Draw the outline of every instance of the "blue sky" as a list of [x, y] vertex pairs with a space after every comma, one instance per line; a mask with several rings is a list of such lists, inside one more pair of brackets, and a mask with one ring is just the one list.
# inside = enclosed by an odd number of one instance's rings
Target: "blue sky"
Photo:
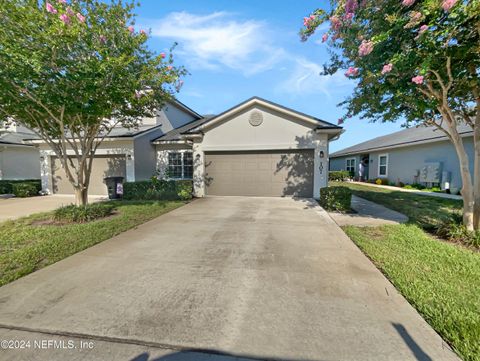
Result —
[[[137, 28], [151, 29], [150, 47], [158, 51], [165, 51], [176, 41], [178, 45], [174, 53], [177, 64], [185, 66], [190, 72], [178, 97], [183, 102], [201, 114], [214, 114], [219, 113], [254, 95], [270, 100], [331, 122], [335, 124], [344, 111], [336, 105], [351, 93], [354, 84], [341, 73], [328, 77], [319, 76], [322, 64], [328, 59], [327, 46], [320, 41], [321, 31], [305, 43], [300, 42], [298, 34], [304, 16], [316, 8], [328, 6], [328, 1], [217, 0], [187, 1], [141, 0], [141, 5], [137, 10]], [[346, 131], [339, 140], [331, 143], [331, 151], [335, 151], [362, 141], [400, 129], [400, 123], [394, 124], [370, 123], [357, 119], [348, 119], [344, 125]]]

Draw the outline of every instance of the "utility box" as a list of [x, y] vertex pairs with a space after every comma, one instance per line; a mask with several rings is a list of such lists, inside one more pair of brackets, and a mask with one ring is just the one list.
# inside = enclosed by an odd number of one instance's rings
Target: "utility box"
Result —
[[440, 162], [426, 162], [420, 171], [420, 182], [425, 183], [440, 183], [441, 181], [442, 170], [442, 166]]
[[443, 171], [442, 174], [441, 185], [441, 189], [444, 190], [450, 189], [451, 179], [451, 172], [447, 171]]

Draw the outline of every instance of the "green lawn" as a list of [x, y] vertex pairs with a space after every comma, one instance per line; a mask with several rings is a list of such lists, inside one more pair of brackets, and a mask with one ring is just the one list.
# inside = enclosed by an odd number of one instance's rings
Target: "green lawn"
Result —
[[377, 266], [435, 330], [467, 361], [480, 361], [480, 253], [459, 245], [439, 240], [423, 230], [437, 225], [439, 220], [461, 212], [461, 201], [422, 196], [409, 193], [347, 183], [334, 185], [346, 185], [358, 196], [384, 205], [407, 215], [410, 219], [408, 224], [377, 227], [344, 227], [344, 231]]
[[85, 249], [154, 218], [181, 206], [185, 202], [175, 201], [123, 201], [114, 203], [118, 205], [116, 215], [100, 220], [82, 224], [50, 225], [42, 225], [42, 221], [48, 221], [51, 217], [51, 213], [38, 214], [12, 221], [0, 222], [0, 286], [13, 281], [21, 277], [65, 258], [75, 253]]
[[369, 228], [343, 227], [346, 233], [376, 265], [434, 329], [466, 360], [480, 360], [480, 254], [456, 245], [436, 240], [416, 225], [399, 225]]
[[427, 230], [434, 230], [442, 221], [454, 216], [460, 216], [463, 203], [461, 200], [455, 200], [436, 197], [419, 195], [409, 192], [405, 192], [366, 185], [353, 184], [348, 182], [330, 182], [330, 186], [337, 185], [346, 186], [352, 190], [353, 194], [376, 203], [380, 204], [404, 214], [409, 217], [410, 222], [418, 225]]

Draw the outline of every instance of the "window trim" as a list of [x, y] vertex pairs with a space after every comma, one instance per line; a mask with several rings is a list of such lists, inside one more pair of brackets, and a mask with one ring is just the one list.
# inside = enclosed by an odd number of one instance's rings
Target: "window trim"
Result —
[[348, 171], [349, 171], [348, 168], [352, 166], [348, 166], [348, 161], [352, 161], [353, 159], [353, 174], [356, 174], [356, 158], [354, 157], [350, 157], [352, 158], [346, 158], [345, 161], [345, 170]]
[[[378, 165], [377, 174], [379, 178], [387, 178], [388, 176], [388, 164], [389, 158], [388, 153], [383, 153], [385, 154], [379, 154], [378, 157]], [[385, 173], [384, 175], [380, 174], [380, 167], [383, 166], [385, 167]], [[386, 161], [385, 160], [385, 165], [381, 165], [380, 159], [382, 158], [380, 157], [385, 157]]]
[[[193, 151], [189, 150], [182, 151], [178, 151], [172, 150], [173, 151], [168, 151], [167, 156], [167, 163], [166, 168], [168, 173], [169, 172], [171, 167], [169, 157], [170, 159], [170, 154], [180, 154], [181, 156], [181, 177], [173, 177], [169, 176], [168, 179], [177, 180], [192, 180], [193, 178]], [[185, 161], [185, 154], [187, 154], [188, 153], [192, 155], [192, 177], [188, 178], [185, 177], [185, 166], [186, 168]]]

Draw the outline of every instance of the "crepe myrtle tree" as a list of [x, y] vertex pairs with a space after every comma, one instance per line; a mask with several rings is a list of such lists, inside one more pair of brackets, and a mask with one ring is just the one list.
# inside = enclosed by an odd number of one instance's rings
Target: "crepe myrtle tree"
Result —
[[[346, 117], [358, 115], [361, 119], [388, 121], [405, 120], [407, 124], [423, 124], [436, 127], [447, 135], [453, 145], [459, 160], [463, 185], [462, 194], [464, 202], [463, 221], [468, 230], [479, 229], [480, 225], [480, 83], [479, 79], [480, 59], [480, 0], [333, 0], [328, 10], [318, 9], [304, 19], [304, 26], [301, 31], [302, 40], [306, 40], [327, 23], [327, 31], [321, 35], [321, 40], [329, 45], [330, 60], [324, 65], [323, 75], [329, 75], [346, 68], [345, 76], [354, 79], [356, 85], [352, 94], [340, 103], [346, 110], [345, 116], [338, 120], [341, 124]], [[465, 145], [458, 127], [462, 123], [472, 126], [474, 133], [474, 145], [473, 174], [469, 166], [469, 158], [465, 150]]]
[[134, 3], [115, 0], [106, 3], [94, 0], [53, 0], [49, 2], [34, 0], [1, 0], [0, 23], [0, 121], [20, 123], [36, 132], [51, 148], [59, 160], [75, 191], [77, 204], [86, 205], [89, 183], [95, 153], [102, 142], [115, 126], [120, 125], [127, 128], [137, 127], [141, 118], [153, 116], [182, 84], [181, 77], [186, 74], [184, 67], [174, 67], [172, 52], [157, 54], [147, 48], [148, 33], [144, 30], [137, 31], [134, 26]]

